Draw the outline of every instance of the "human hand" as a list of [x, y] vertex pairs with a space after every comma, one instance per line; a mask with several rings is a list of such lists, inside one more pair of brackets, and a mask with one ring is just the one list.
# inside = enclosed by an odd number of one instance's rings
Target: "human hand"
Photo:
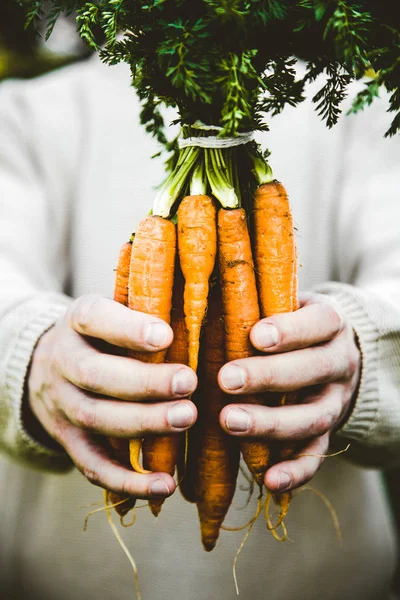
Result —
[[272, 492], [291, 490], [304, 484], [312, 478], [320, 466], [327, 451], [331, 434], [342, 425], [350, 412], [352, 399], [358, 387], [361, 369], [361, 354], [357, 345], [354, 332], [348, 321], [342, 319], [335, 305], [328, 297], [317, 294], [308, 294], [302, 298], [300, 309], [296, 312], [277, 315], [259, 321], [252, 329], [250, 339], [255, 348], [267, 355], [232, 361], [219, 370], [219, 383], [222, 389], [230, 394], [238, 395], [268, 392], [289, 392], [301, 390], [297, 405], [273, 407], [235, 403], [228, 405], [221, 411], [220, 422], [226, 432], [239, 437], [256, 437], [301, 444], [302, 448], [289, 459], [268, 468], [265, 478], [265, 485]]
[[173, 478], [165, 473], [139, 474], [122, 465], [111, 457], [105, 436], [130, 439], [152, 434], [179, 433], [193, 424], [197, 417], [196, 407], [187, 397], [196, 389], [197, 381], [195, 373], [186, 366], [174, 364], [150, 364], [116, 354], [119, 348], [153, 352], [169, 347], [173, 337], [171, 328], [160, 319], [131, 310], [109, 299], [92, 295], [85, 295], [73, 302], [66, 315], [40, 338], [33, 355], [28, 383], [28, 400], [31, 410], [48, 434], [66, 450], [77, 467], [91, 483], [120, 494], [126, 494], [139, 498], [166, 497], [174, 492], [176, 485]]

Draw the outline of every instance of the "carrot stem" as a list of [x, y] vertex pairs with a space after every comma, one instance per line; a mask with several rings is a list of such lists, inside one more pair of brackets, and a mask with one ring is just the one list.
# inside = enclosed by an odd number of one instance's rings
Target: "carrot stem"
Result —
[[172, 207], [179, 196], [183, 188], [187, 183], [190, 173], [193, 169], [199, 155], [199, 148], [195, 147], [189, 147], [181, 150], [179, 156], [178, 161], [172, 173], [169, 175], [161, 186], [153, 204], [153, 215], [168, 218], [170, 215]]
[[222, 151], [219, 152], [218, 149], [210, 149], [204, 149], [204, 156], [206, 175], [211, 188], [212, 193], [218, 200], [224, 208], [236, 208], [240, 206], [240, 202], [237, 191], [234, 186], [225, 163], [222, 156]]
[[190, 185], [190, 196], [197, 196], [206, 195], [207, 191], [207, 180], [205, 177], [205, 173], [204, 162], [201, 160], [199, 160], [194, 169], [193, 172]]
[[257, 181], [258, 185], [261, 185], [272, 182], [274, 178], [272, 170], [270, 166], [264, 159], [261, 154], [255, 153], [249, 151], [249, 155], [252, 161], [253, 165], [252, 171]]

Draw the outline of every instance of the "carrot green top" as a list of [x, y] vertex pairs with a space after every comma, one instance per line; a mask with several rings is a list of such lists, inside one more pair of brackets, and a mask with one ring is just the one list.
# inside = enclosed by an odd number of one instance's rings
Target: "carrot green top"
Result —
[[[365, 82], [353, 105], [354, 112], [370, 104], [383, 84], [391, 93], [389, 111], [394, 112], [394, 119], [387, 133], [392, 136], [400, 127], [400, 96], [398, 92], [400, 77], [400, 14], [393, 0], [252, 0], [49, 0], [19, 0], [27, 9], [27, 19], [29, 23], [43, 16], [44, 6], [51, 5], [47, 17], [49, 35], [60, 13], [76, 11], [78, 30], [85, 41], [98, 50], [102, 60], [113, 65], [123, 60], [130, 65], [135, 87], [143, 103], [141, 118], [148, 131], [166, 143], [160, 107], [162, 103], [178, 108], [181, 124], [192, 124], [198, 119], [210, 124], [221, 126], [220, 136], [236, 136], [243, 131], [267, 128], [266, 116], [280, 112], [287, 104], [295, 106], [304, 99], [305, 83], [325, 72], [326, 77], [314, 100], [318, 112], [330, 128], [338, 120], [341, 103], [352, 80], [362, 78], [368, 69], [376, 75]], [[298, 58], [306, 61], [305, 73], [299, 77], [295, 68]]]

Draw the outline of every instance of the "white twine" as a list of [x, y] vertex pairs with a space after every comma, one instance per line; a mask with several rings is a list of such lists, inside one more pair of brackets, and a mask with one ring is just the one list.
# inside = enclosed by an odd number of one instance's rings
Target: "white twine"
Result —
[[[178, 141], [178, 145], [180, 149], [188, 147], [196, 147], [214, 149], [219, 149], [235, 147], [241, 145], [251, 142], [253, 138], [253, 131], [239, 133], [234, 137], [220, 137], [216, 136], [180, 138]], [[222, 131], [222, 127], [210, 125], [207, 125], [200, 121], [197, 121], [189, 127], [205, 131]]]

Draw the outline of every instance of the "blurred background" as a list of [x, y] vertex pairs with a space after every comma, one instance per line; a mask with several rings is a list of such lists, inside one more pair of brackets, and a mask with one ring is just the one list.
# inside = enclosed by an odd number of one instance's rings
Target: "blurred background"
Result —
[[87, 58], [91, 53], [80, 39], [76, 32], [74, 15], [64, 17], [57, 22], [53, 34], [47, 42], [44, 41], [43, 31], [36, 32], [31, 26], [27, 31], [24, 27], [24, 9], [19, 6], [15, 0], [1, 0], [2, 8], [2, 17], [0, 21], [0, 81], [11, 77], [26, 78], [33, 77], [73, 62]]

